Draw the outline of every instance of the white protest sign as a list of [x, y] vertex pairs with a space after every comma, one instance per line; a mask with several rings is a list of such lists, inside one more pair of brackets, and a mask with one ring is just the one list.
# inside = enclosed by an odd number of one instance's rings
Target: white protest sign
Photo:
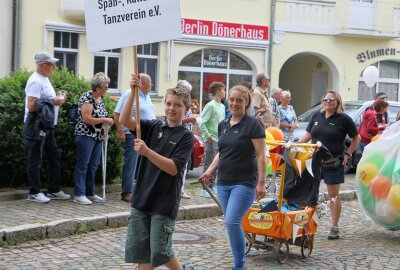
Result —
[[88, 49], [91, 52], [119, 48], [156, 42], [180, 38], [182, 34], [181, 29], [179, 0], [85, 0], [85, 13], [86, 29]]

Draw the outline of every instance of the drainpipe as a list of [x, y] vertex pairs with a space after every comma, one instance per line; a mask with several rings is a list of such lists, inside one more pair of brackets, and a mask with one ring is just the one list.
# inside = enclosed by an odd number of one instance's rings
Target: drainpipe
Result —
[[12, 71], [14, 71], [20, 67], [21, 42], [21, 22], [22, 8], [21, 10], [22, 4], [22, 0], [13, 0], [13, 35], [12, 40], [13, 38], [12, 59]]
[[276, 4], [276, 0], [272, 0], [271, 3], [271, 9], [270, 28], [269, 42], [268, 55], [268, 63], [267, 72], [270, 78], [271, 78], [272, 74], [272, 58], [273, 50], [274, 38], [275, 22]]
[[12, 5], [13, 14], [12, 21], [12, 37], [11, 56], [11, 71], [14, 72], [15, 70], [15, 52], [16, 34], [16, 27], [17, 9], [17, 0], [13, 0]]

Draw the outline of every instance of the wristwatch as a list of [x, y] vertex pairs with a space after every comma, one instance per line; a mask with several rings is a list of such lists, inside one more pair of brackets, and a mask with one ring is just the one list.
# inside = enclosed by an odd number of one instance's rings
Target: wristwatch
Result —
[[347, 152], [345, 152], [344, 155], [348, 155], [346, 156], [351, 157], [351, 156], [352, 155]]

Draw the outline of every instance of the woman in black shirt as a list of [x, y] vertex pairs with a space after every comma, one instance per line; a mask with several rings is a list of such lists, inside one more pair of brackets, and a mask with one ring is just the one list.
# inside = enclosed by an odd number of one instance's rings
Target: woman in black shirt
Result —
[[[344, 182], [344, 165], [348, 163], [349, 158], [356, 149], [360, 140], [356, 127], [353, 121], [347, 114], [343, 113], [344, 109], [342, 99], [338, 92], [332, 90], [328, 90], [323, 97], [322, 102], [323, 110], [314, 114], [306, 129], [306, 133], [302, 137], [299, 142], [303, 143], [307, 142], [311, 139], [313, 144], [319, 141], [329, 150], [333, 157], [341, 156], [342, 161], [338, 168], [333, 169], [327, 169], [321, 168], [321, 176], [324, 180], [327, 186], [329, 200], [332, 219], [332, 225], [328, 240], [339, 239], [338, 223], [341, 212], [341, 203], [339, 195], [340, 184]], [[347, 135], [352, 138], [352, 142], [345, 153], [345, 139]]]
[[255, 199], [259, 200], [265, 196], [265, 175], [266, 171], [265, 156], [265, 131], [260, 121], [250, 115], [251, 100], [249, 91], [243, 86], [234, 86], [229, 92], [228, 102], [231, 115], [228, 119], [222, 121], [218, 127], [218, 152], [212, 163], [204, 174], [200, 178], [203, 183], [207, 184], [212, 177], [213, 172], [218, 168], [218, 195], [224, 216], [226, 226], [234, 259], [234, 270], [239, 270], [246, 269], [245, 262], [245, 238], [241, 224], [243, 217], [252, 204]]

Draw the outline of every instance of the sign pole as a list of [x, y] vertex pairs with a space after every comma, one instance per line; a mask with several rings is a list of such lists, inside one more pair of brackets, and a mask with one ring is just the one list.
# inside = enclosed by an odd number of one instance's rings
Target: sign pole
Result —
[[[137, 139], [141, 139], [141, 133], [140, 118], [139, 91], [139, 87], [135, 85], [134, 90], [135, 95], [136, 113], [136, 137]], [[137, 46], [133, 46], [133, 51], [134, 69], [134, 74], [138, 74], [138, 63], [137, 50]]]

